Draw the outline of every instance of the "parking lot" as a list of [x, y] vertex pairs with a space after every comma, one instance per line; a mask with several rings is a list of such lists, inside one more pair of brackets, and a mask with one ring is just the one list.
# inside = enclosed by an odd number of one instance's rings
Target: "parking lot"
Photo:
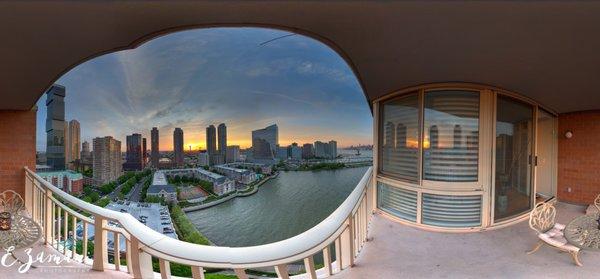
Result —
[[[178, 239], [177, 235], [174, 229], [168, 208], [167, 206], [163, 206], [155, 203], [144, 203], [124, 201], [120, 201], [116, 202], [112, 202], [105, 207], [111, 210], [130, 214], [131, 215], [150, 228], [162, 234], [175, 239]], [[107, 235], [109, 249], [114, 248], [114, 237], [112, 233]], [[89, 240], [92, 240], [94, 236], [94, 226], [89, 224], [88, 229]], [[120, 240], [120, 250], [125, 252], [125, 240], [121, 235]], [[81, 237], [82, 235], [81, 225], [78, 223], [78, 236]], [[118, 225], [111, 222], [110, 225]]]

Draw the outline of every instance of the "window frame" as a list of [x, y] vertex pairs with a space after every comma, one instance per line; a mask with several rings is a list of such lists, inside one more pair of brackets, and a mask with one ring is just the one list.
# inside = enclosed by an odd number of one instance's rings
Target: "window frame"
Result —
[[424, 140], [425, 108], [425, 96], [428, 92], [447, 91], [458, 91], [473, 92], [479, 95], [478, 136], [478, 172], [476, 181], [462, 182], [439, 181], [435, 180], [426, 180], [423, 175], [421, 178], [421, 187], [425, 189], [449, 191], [478, 191], [483, 190], [483, 174], [482, 169], [486, 167], [482, 159], [484, 155], [483, 150], [484, 144], [481, 143], [486, 139], [482, 134], [482, 118], [485, 114], [481, 113], [486, 109], [487, 104], [485, 103], [486, 99], [484, 95], [490, 94], [491, 93], [484, 90], [465, 87], [434, 87], [430, 88], [422, 89], [422, 99], [423, 101], [421, 107], [422, 114], [421, 125], [422, 132], [420, 156], [421, 158], [421, 173], [424, 168], [424, 153], [423, 144]]
[[[481, 143], [485, 140], [487, 141], [492, 140], [482, 135], [482, 125], [485, 120], [486, 115], [483, 113], [484, 109], [489, 109], [492, 104], [490, 101], [494, 96], [492, 91], [486, 89], [455, 86], [431, 86], [409, 91], [402, 94], [394, 95], [378, 101], [378, 148], [377, 152], [383, 155], [384, 127], [384, 112], [383, 108], [386, 103], [417, 95], [418, 101], [418, 120], [419, 130], [418, 139], [419, 143], [418, 158], [418, 181], [411, 181], [389, 172], [382, 171], [383, 156], [378, 156], [378, 165], [377, 172], [380, 176], [398, 180], [404, 184], [415, 186], [423, 189], [449, 191], [483, 191], [484, 187], [484, 177], [488, 174], [483, 170], [490, 165], [481, 158], [485, 158], [484, 149], [486, 145]], [[455, 182], [437, 181], [424, 179], [423, 171], [424, 169], [424, 144], [425, 94], [433, 91], [462, 91], [473, 92], [479, 95], [479, 117], [478, 121], [479, 129], [478, 137], [479, 142], [478, 151], [478, 170], [477, 181], [465, 182]]]
[[378, 175], [391, 178], [399, 181], [408, 185], [421, 185], [422, 175], [421, 160], [422, 144], [421, 140], [422, 134], [422, 114], [421, 116], [422, 104], [421, 90], [411, 91], [401, 95], [395, 96], [384, 101], [379, 102], [378, 107], [378, 117], [377, 126], [378, 133], [377, 148], [376, 152], [379, 154], [383, 154], [384, 139], [385, 135], [384, 118], [384, 107], [386, 103], [404, 99], [409, 97], [416, 96], [417, 98], [417, 109], [418, 113], [417, 117], [418, 129], [418, 136], [419, 147], [417, 151], [417, 181], [409, 180], [399, 175], [397, 175], [391, 172], [382, 171], [383, 161], [383, 156], [378, 156], [377, 160], [378, 166], [376, 170]]

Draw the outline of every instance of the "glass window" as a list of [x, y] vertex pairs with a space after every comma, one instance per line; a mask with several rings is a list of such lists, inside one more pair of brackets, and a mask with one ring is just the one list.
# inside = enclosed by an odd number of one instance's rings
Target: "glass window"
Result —
[[402, 97], [383, 103], [381, 110], [380, 129], [382, 136], [380, 142], [380, 171], [385, 174], [389, 174], [401, 179], [413, 182], [417, 182], [419, 178], [419, 165], [418, 161], [419, 145], [419, 102], [417, 93], [411, 95]]
[[495, 206], [494, 219], [497, 220], [516, 215], [528, 211], [531, 207], [532, 202], [531, 191], [531, 167], [530, 162], [532, 146], [533, 128], [533, 107], [510, 97], [499, 96], [497, 102], [496, 139], [495, 184]]
[[424, 100], [424, 127], [423, 160], [423, 179], [428, 180], [450, 182], [476, 182], [478, 177], [479, 131], [479, 93], [471, 91], [444, 90], [426, 92]]

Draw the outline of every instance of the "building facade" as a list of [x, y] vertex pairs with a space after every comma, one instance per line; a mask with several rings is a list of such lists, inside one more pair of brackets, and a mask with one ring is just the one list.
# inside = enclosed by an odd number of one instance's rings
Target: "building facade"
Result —
[[279, 160], [287, 160], [289, 156], [288, 155], [288, 148], [286, 147], [277, 146], [276, 151], [276, 158]]
[[147, 144], [147, 140], [148, 139], [144, 138], [142, 140], [142, 168], [146, 168], [146, 166], [148, 162]]
[[333, 159], [337, 157], [337, 142], [332, 140], [328, 142], [315, 141], [314, 146], [314, 157], [320, 158], [323, 159]]
[[305, 159], [309, 159], [314, 157], [314, 149], [313, 144], [307, 143], [302, 146], [302, 158]]
[[38, 175], [58, 188], [62, 190], [71, 194], [77, 195], [83, 193], [84, 178], [82, 174], [71, 170], [64, 170], [66, 171], [43, 172], [39, 172]]
[[64, 170], [66, 166], [65, 149], [65, 108], [64, 99], [66, 95], [66, 90], [64, 86], [55, 84], [50, 87], [46, 93], [46, 107], [47, 111], [46, 126], [46, 133], [47, 137], [46, 144], [46, 150], [47, 164], [54, 170]]
[[240, 160], [240, 146], [238, 145], [230, 145], [232, 146], [227, 146], [227, 148], [226, 163], [230, 163], [235, 162]]
[[252, 131], [252, 143], [253, 155], [254, 159], [273, 159], [277, 153], [278, 139], [278, 127], [275, 123], [265, 128], [257, 130]]
[[209, 125], [206, 129], [206, 146], [209, 159], [209, 165], [214, 165], [219, 163], [219, 157], [220, 157], [217, 149], [216, 134], [216, 129], [214, 125]]
[[184, 169], [163, 170], [156, 172], [153, 181], [153, 185], [162, 179], [160, 175], [158, 177], [156, 174], [161, 173], [165, 175], [164, 181], [168, 181], [165, 179], [170, 176], [187, 176], [192, 177], [209, 182], [213, 184], [213, 192], [217, 195], [223, 195], [232, 192], [236, 190], [235, 185], [235, 181], [230, 179], [225, 176], [206, 170], [202, 168], [188, 168]]
[[87, 164], [91, 164], [92, 162], [92, 155], [89, 142], [85, 141], [82, 143], [82, 147], [80, 156], [82, 163]]
[[293, 145], [288, 146], [288, 156], [293, 160], [301, 160], [303, 151], [301, 147], [296, 143], [295, 142], [291, 144]]
[[209, 157], [207, 152], [199, 152], [198, 157], [198, 166], [204, 167], [205, 166], [209, 166], [210, 162], [209, 161]]
[[220, 154], [221, 158], [219, 159], [219, 163], [221, 164], [227, 162], [227, 129], [226, 124], [222, 123], [220, 124], [219, 124], [217, 128], [218, 138], [218, 153]]
[[184, 164], [184, 137], [183, 130], [180, 128], [175, 128], [173, 135], [174, 157], [173, 165], [176, 167], [182, 167]]
[[231, 179], [239, 183], [246, 185], [254, 182], [258, 179], [256, 173], [250, 170], [231, 167], [227, 165], [218, 165], [214, 166], [214, 170], [219, 173], [226, 176]]
[[328, 151], [327, 155], [332, 159], [333, 159], [337, 158], [337, 141], [332, 140], [328, 142]]
[[65, 123], [65, 160], [66, 166], [70, 169], [74, 169], [76, 161], [80, 159], [80, 148], [81, 144], [80, 133], [80, 123], [76, 120], [72, 120]]
[[93, 139], [93, 177], [96, 186], [111, 182], [117, 179], [122, 173], [121, 142], [109, 136], [105, 137], [98, 137]]
[[154, 168], [158, 168], [159, 166], [160, 153], [159, 152], [159, 131], [157, 127], [153, 127], [151, 131], [151, 155], [150, 153], [151, 161], [151, 166]]
[[123, 169], [127, 171], [137, 171], [143, 169], [143, 154], [142, 135], [135, 133], [126, 137], [126, 161], [123, 166]]

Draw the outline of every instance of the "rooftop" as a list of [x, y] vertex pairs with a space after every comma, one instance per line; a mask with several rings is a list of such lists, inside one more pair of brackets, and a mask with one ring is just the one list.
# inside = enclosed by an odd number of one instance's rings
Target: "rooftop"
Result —
[[218, 165], [214, 167], [217, 168], [219, 168], [225, 170], [233, 171], [239, 173], [249, 173], [250, 171], [246, 169], [242, 169], [226, 166], [228, 165]]
[[153, 185], [167, 185], [168, 183], [165, 175], [164, 172], [160, 171], [156, 171], [153, 176], [152, 186]]
[[152, 185], [148, 188], [147, 193], [158, 193], [163, 190], [168, 193], [174, 193], [176, 192], [176, 188], [172, 185], [166, 184], [168, 185]]
[[38, 172], [38, 176], [39, 175], [44, 178], [62, 176], [66, 176], [71, 180], [76, 180], [83, 179], [83, 175], [80, 173], [70, 170], [66, 170], [64, 171], [60, 171], [42, 172]]

